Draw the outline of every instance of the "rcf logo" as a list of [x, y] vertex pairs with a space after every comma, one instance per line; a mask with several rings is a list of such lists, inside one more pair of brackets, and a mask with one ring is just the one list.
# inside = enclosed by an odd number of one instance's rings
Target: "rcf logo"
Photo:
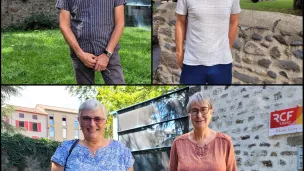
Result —
[[294, 107], [296, 108], [291, 108], [283, 110], [272, 112], [271, 113], [271, 119], [270, 128], [274, 128], [283, 127], [290, 125], [295, 125], [296, 123], [297, 115], [297, 111], [298, 107]]

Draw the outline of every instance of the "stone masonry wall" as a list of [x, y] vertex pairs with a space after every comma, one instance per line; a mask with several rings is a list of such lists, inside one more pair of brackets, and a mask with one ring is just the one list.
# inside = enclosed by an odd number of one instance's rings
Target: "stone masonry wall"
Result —
[[36, 13], [42, 13], [49, 16], [49, 17], [58, 19], [58, 17], [59, 11], [55, 8], [56, 0], [1, 0], [1, 28], [6, 28], [11, 25], [13, 24], [22, 23], [22, 21], [26, 18]]
[[[278, 13], [255, 11], [242, 9], [239, 18], [239, 27], [237, 37], [234, 43], [232, 51], [233, 61], [233, 84], [303, 84], [303, 38], [302, 17]], [[168, 2], [159, 6], [153, 16], [153, 42], [158, 42], [159, 46], [161, 50], [159, 60], [159, 64], [153, 76], [153, 84], [179, 84], [179, 79], [181, 72], [176, 63], [175, 30], [175, 26], [176, 18], [175, 13], [176, 3], [172, 2]]]
[[234, 145], [237, 163], [239, 171], [295, 171], [297, 166], [297, 153], [298, 147], [303, 147], [303, 133], [295, 133], [273, 136], [269, 137], [269, 118], [270, 112], [293, 107], [303, 104], [302, 94], [303, 90], [302, 86], [216, 86], [203, 86], [199, 89], [196, 87], [189, 88], [197, 91], [201, 91], [211, 98], [214, 110], [214, 114], [210, 123], [210, 127], [216, 131], [222, 132], [230, 136]]

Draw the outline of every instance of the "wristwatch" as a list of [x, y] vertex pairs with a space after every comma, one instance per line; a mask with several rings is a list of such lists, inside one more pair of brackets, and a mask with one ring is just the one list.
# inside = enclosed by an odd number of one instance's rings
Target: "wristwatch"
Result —
[[106, 55], [107, 56], [110, 58], [112, 55], [112, 53], [106, 50], [104, 50], [104, 52]]

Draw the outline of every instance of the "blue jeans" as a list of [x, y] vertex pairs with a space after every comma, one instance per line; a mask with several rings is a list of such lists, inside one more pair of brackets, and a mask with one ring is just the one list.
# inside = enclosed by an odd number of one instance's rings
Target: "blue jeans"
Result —
[[192, 66], [183, 64], [182, 72], [181, 75], [180, 80], [180, 84], [231, 84], [232, 82], [232, 63], [228, 63], [230, 64], [220, 64], [212, 66], [203, 66], [205, 65]]

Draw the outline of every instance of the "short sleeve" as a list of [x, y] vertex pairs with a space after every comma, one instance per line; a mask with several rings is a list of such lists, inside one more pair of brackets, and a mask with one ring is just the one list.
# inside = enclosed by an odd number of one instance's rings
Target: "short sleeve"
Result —
[[169, 167], [169, 171], [177, 171], [178, 165], [178, 158], [176, 145], [176, 141], [174, 141], [171, 147], [170, 156]]
[[125, 5], [126, 4], [126, 0], [115, 0], [115, 2], [114, 6], [116, 7], [121, 5]]
[[67, 141], [63, 142], [60, 146], [58, 146], [54, 154], [51, 158], [51, 161], [54, 162], [55, 162], [62, 166], [65, 166], [66, 158], [68, 154], [69, 147], [71, 147], [71, 142]]
[[61, 9], [65, 10], [70, 11], [69, 4], [69, 0], [57, 0], [55, 7], [60, 10]]
[[125, 148], [124, 152], [124, 156], [125, 160], [124, 159], [125, 163], [125, 170], [129, 170], [133, 165], [135, 161], [130, 150], [131, 149]]
[[228, 149], [226, 157], [226, 170], [229, 171], [237, 171], [237, 166], [235, 156], [235, 152], [233, 146], [233, 144], [230, 138], [229, 140]]
[[231, 14], [237, 14], [241, 12], [240, 4], [240, 0], [232, 0]]
[[188, 11], [187, 2], [187, 0], [178, 0], [177, 3], [176, 9], [176, 13], [182, 15], [187, 15]]

